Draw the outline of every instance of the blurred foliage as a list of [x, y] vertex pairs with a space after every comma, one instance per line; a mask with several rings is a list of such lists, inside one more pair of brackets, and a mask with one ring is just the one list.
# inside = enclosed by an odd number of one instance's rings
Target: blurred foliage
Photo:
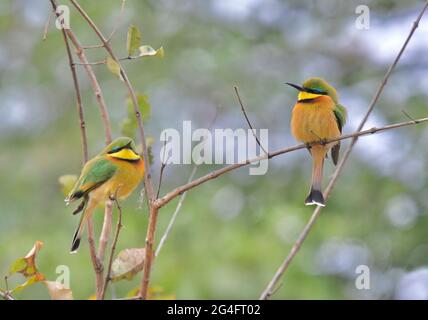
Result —
[[[209, 0], [205, 1], [127, 0], [122, 22], [112, 40], [112, 45], [119, 57], [128, 57], [127, 41], [128, 27], [134, 24], [141, 32], [142, 42], [165, 47], [167, 54], [164, 59], [123, 60], [123, 65], [136, 89], [148, 97], [153, 108], [150, 120], [145, 119], [146, 132], [153, 137], [154, 175], [159, 173], [160, 132], [167, 127], [181, 130], [183, 120], [192, 120], [193, 129], [209, 126], [217, 114], [214, 128], [247, 128], [233, 92], [233, 85], [238, 85], [255, 128], [269, 128], [269, 150], [295, 144], [289, 133], [290, 111], [296, 94], [282, 84], [287, 81], [298, 83], [310, 76], [323, 76], [339, 90], [341, 103], [348, 107], [350, 120], [343, 132], [348, 133], [355, 129], [387, 68], [404, 40], [423, 1], [367, 0], [370, 11], [370, 30], [355, 29], [355, 8], [361, 1]], [[50, 11], [49, 1], [5, 0], [0, 2], [0, 228], [0, 275], [7, 274], [10, 265], [39, 238], [46, 244], [39, 254], [38, 265], [48, 279], [55, 279], [57, 265], [67, 265], [71, 271], [71, 286], [74, 298], [87, 299], [94, 294], [94, 276], [86, 242], [77, 255], [69, 255], [68, 250], [77, 219], [64, 204], [57, 178], [65, 174], [79, 174], [81, 166], [81, 142], [73, 87], [62, 37], [52, 22], [46, 41], [42, 41], [43, 28]], [[286, 275], [284, 284], [274, 297], [300, 299], [366, 298], [371, 299], [406, 297], [409, 280], [416, 278], [426, 284], [427, 272], [408, 273], [428, 266], [427, 126], [421, 125], [360, 139], [326, 208]], [[263, 176], [248, 176], [248, 167], [209, 182], [189, 193], [170, 236], [155, 263], [152, 276], [153, 291], [182, 299], [205, 298], [257, 298], [287, 253], [312, 212], [303, 203], [309, 184], [311, 163], [307, 153], [302, 151], [274, 158], [269, 163], [269, 172]], [[423, 79], [428, 69], [427, 51], [428, 17], [424, 17], [400, 63], [390, 80], [367, 126], [406, 120], [401, 111], [405, 109], [413, 118], [426, 116], [427, 84]], [[126, 102], [127, 90], [103, 65], [93, 66], [102, 87], [110, 114], [114, 136], [120, 136], [124, 119], [132, 119]], [[139, 204], [139, 191], [122, 204], [124, 225], [117, 250], [144, 246], [147, 215], [146, 204]], [[96, 101], [83, 68], [78, 70], [81, 84], [90, 155], [95, 155], [103, 146], [104, 137]], [[113, 29], [119, 14], [121, 0], [106, 0], [101, 3], [81, 0], [81, 4], [106, 35]], [[161, 194], [187, 180], [191, 170], [189, 165], [166, 166]], [[99, 44], [98, 40], [81, 17], [71, 8], [71, 27], [84, 45]], [[356, 265], [367, 264], [371, 271], [371, 290], [357, 290], [354, 285]], [[109, 296], [123, 297], [139, 284], [140, 276], [113, 284]], [[41, 282], [15, 295], [20, 299], [49, 299], [49, 294]], [[176, 200], [161, 210], [156, 240], [161, 238], [176, 204]], [[90, 61], [107, 59], [103, 49], [91, 49], [86, 52]], [[95, 232], [101, 232], [102, 213], [94, 215]], [[208, 172], [217, 166], [201, 166], [197, 174]], [[20, 279], [10, 278], [9, 287], [20, 285]], [[334, 171], [330, 162], [326, 167], [326, 178]], [[426, 285], [410, 293], [428, 292]]]

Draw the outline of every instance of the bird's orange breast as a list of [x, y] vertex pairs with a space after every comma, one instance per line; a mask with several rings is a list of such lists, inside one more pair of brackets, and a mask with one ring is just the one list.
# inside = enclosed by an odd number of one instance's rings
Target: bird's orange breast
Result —
[[306, 142], [304, 143], [313, 142], [322, 139], [332, 139], [340, 136], [340, 132], [338, 127], [336, 118], [333, 111], [334, 107], [334, 103], [329, 96], [322, 96], [307, 102], [297, 102], [292, 111], [291, 126], [292, 135], [299, 141]]

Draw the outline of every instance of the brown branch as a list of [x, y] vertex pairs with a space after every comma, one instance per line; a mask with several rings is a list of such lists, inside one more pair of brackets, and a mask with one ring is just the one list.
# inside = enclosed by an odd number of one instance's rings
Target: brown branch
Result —
[[5, 300], [15, 300], [11, 294], [7, 291], [5, 291], [1, 289], [0, 290], [0, 297]]
[[241, 108], [241, 110], [245, 118], [248, 125], [251, 130], [252, 134], [260, 148], [264, 151], [265, 154], [269, 154], [268, 153], [262, 145], [258, 138], [248, 117], [243, 103], [239, 93], [239, 88], [235, 84], [234, 88], [236, 96]]
[[109, 257], [108, 266], [103, 288], [101, 292], [100, 300], [104, 300], [105, 295], [108, 285], [111, 280], [111, 273], [112, 265], [117, 244], [121, 228], [122, 228], [122, 210], [117, 198], [114, 198], [113, 202], [114, 201], [118, 210], [118, 219], [115, 233], [111, 247], [110, 255]]
[[[290, 264], [296, 255], [308, 235], [321, 212], [322, 207], [318, 206], [314, 211], [308, 222], [296, 241], [291, 250], [283, 262], [266, 288], [261, 294], [260, 299], [269, 299], [272, 295], [277, 285]], [[428, 6], [428, 1], [426, 1], [424, 6], [415, 21], [405, 41], [393, 62], [387, 71], [374, 96], [368, 107], [366, 112], [357, 129], [357, 133], [361, 133], [365, 131], [361, 131], [374, 108], [392, 72], [395, 68], [419, 24], [422, 17]], [[324, 193], [325, 199], [328, 199], [334, 187], [337, 180], [341, 173], [346, 162], [347, 161], [360, 134], [354, 136], [337, 167]], [[413, 120], [406, 123], [389, 126], [389, 129], [391, 129], [407, 125], [415, 124], [426, 121], [426, 119]]]
[[[75, 65], [68, 40], [67, 35], [63, 27], [62, 32], [63, 38], [65, 45], [74, 86], [76, 98], [76, 102], [80, 123], [80, 127], [82, 146], [82, 150], [83, 166], [88, 160], [88, 148], [86, 130], [86, 124], [85, 126], [83, 107], [80, 88], [76, 71]], [[101, 290], [102, 286], [102, 265], [97, 257], [95, 245], [93, 221], [92, 217], [89, 217], [87, 224], [87, 233], [88, 243], [92, 264], [95, 272], [96, 282], [96, 287], [98, 293]], [[57, 5], [55, 1], [51, 1], [54, 12], [50, 14], [49, 19], [56, 10]], [[48, 22], [47, 23], [45, 32], [47, 33]]]
[[[154, 205], [159, 208], [165, 205], [184, 192], [206, 182], [216, 178], [226, 173], [250, 164], [275, 157], [279, 155], [307, 148], [308, 144], [300, 144], [293, 146], [284, 148], [271, 152], [267, 155], [263, 155], [234, 164], [229, 165], [217, 170], [216, 170], [190, 182], [176, 188], [154, 202]], [[321, 142], [315, 141], [308, 145], [321, 143], [324, 144], [357, 137], [406, 126], [428, 121], [428, 118], [422, 118], [420, 119], [388, 125], [380, 128], [375, 127], [365, 130], [356, 132], [338, 137], [333, 139], [325, 140]]]
[[74, 33], [71, 29], [66, 29], [66, 33], [72, 42], [76, 50], [76, 53], [79, 59], [84, 65], [85, 70], [88, 76], [98, 103], [99, 108], [103, 122], [105, 133], [105, 139], [106, 145], [110, 143], [112, 139], [110, 120], [105, 101], [104, 96], [98, 81], [92, 68], [89, 64], [81, 44]]
[[78, 3], [76, 0], [69, 0], [94, 31], [104, 45], [104, 47], [111, 57], [114, 60], [119, 64], [122, 78], [128, 89], [133, 105], [135, 116], [136, 116], [139, 130], [142, 147], [142, 153], [145, 166], [145, 175], [144, 179], [145, 183], [145, 190], [148, 199], [149, 213], [149, 222], [147, 231], [145, 244], [146, 252], [144, 266], [143, 278], [141, 282], [141, 289], [139, 294], [144, 300], [147, 296], [147, 292], [151, 269], [153, 254], [153, 249], [154, 235], [156, 227], [158, 208], [154, 206], [155, 196], [153, 185], [151, 178], [150, 166], [148, 158], [148, 153], [143, 124], [142, 121], [137, 98], [135, 92], [127, 75], [124, 69], [121, 65], [111, 46], [101, 32], [94, 22]]

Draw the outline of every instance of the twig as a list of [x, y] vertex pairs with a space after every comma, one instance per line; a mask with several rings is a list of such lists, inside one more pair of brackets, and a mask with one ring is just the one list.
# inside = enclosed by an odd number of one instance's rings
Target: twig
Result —
[[[164, 171], [166, 166], [169, 159], [165, 159], [166, 153], [166, 137], [165, 138], [163, 146], [163, 153], [161, 161], [161, 165], [158, 184], [158, 189], [156, 195], [156, 200], [159, 196], [159, 192], [160, 193], [163, 176]], [[165, 137], [166, 135], [165, 133]]]
[[[161, 238], [155, 253], [155, 257], [157, 257], [166, 240], [171, 232], [172, 228], [181, 209], [183, 203], [186, 197], [187, 192], [183, 192], [181, 195], [175, 210], [165, 231], [162, 237]], [[201, 157], [201, 155], [198, 156], [200, 157], [196, 160], [190, 175], [188, 179], [187, 183], [189, 183], [193, 180], [197, 170], [199, 161]], [[215, 122], [217, 117], [217, 112], [215, 116], [216, 117], [214, 117], [210, 126], [210, 131]], [[205, 136], [201, 144], [205, 144], [206, 138]], [[159, 196], [158, 194], [157, 199]]]
[[115, 24], [113, 28], [113, 29], [110, 34], [106, 40], [108, 41], [106, 42], [110, 42], [118, 28], [119, 24], [120, 25], [123, 15], [124, 11], [125, 3], [126, 0], [122, 0], [122, 2], [120, 12]]
[[112, 227], [112, 221], [113, 217], [112, 210], [112, 201], [108, 199], [105, 203], [105, 213], [103, 225], [99, 241], [99, 245], [98, 252], [97, 256], [100, 261], [104, 261], [105, 252], [109, 239]]
[[108, 267], [104, 283], [103, 290], [102, 288], [100, 299], [104, 301], [105, 294], [109, 283], [111, 279], [111, 272], [114, 255], [119, 236], [121, 228], [122, 228], [122, 210], [120, 205], [116, 197], [113, 200], [115, 203], [118, 210], [118, 218], [115, 235], [114, 236], [112, 244], [108, 263]]
[[247, 115], [245, 108], [239, 93], [239, 88], [235, 84], [234, 88], [236, 96], [241, 108], [241, 110], [245, 118], [248, 125], [251, 130], [252, 134], [260, 148], [264, 151], [265, 154], [269, 154], [269, 152], [265, 150], [265, 149], [260, 142]]
[[[73, 80], [74, 87], [76, 96], [76, 102], [80, 123], [80, 128], [82, 145], [83, 165], [88, 161], [88, 148], [86, 130], [86, 125], [84, 120], [84, 116], [83, 107], [79, 83], [72, 54], [65, 29], [66, 28], [62, 28], [62, 33], [67, 53], [70, 68]], [[94, 233], [93, 220], [91, 216], [87, 222], [87, 233], [88, 243], [90, 254], [91, 259], [95, 273], [96, 279], [96, 287], [98, 293], [102, 286], [102, 265], [97, 257], [94, 238]], [[56, 5], [55, 1], [51, 1], [53, 8], [54, 12], [52, 12], [49, 18], [49, 20], [51, 16], [56, 10]]]
[[11, 294], [7, 291], [5, 291], [1, 289], [0, 290], [0, 297], [5, 300], [15, 300]]
[[[180, 197], [179, 201], [172, 216], [168, 225], [163, 235], [160, 240], [155, 253], [155, 257], [157, 257], [160, 251], [169, 235], [177, 217], [180, 210], [185, 199], [187, 192], [183, 192]], [[196, 173], [198, 166], [199, 165], [194, 165], [191, 173], [188, 180], [189, 184], [193, 179]]]
[[79, 59], [84, 65], [85, 70], [90, 80], [99, 108], [104, 125], [106, 145], [110, 143], [112, 139], [110, 120], [105, 101], [103, 93], [91, 65], [87, 65], [88, 61], [81, 45], [73, 31], [70, 29], [66, 29], [66, 33], [72, 42], [76, 50], [76, 53]]
[[[322, 209], [318, 205], [307, 224], [299, 236], [288, 255], [283, 262], [266, 288], [261, 294], [260, 299], [267, 299], [271, 297], [276, 286], [282, 277], [284, 273], [302, 245], [320, 214]], [[414, 23], [401, 49], [386, 73], [373, 98], [369, 105], [365, 115], [358, 126], [357, 133], [360, 133], [365, 124], [381, 94], [392, 72], [399, 61], [420, 21], [428, 5], [428, 0], [425, 4]], [[360, 135], [355, 135], [343, 156], [336, 169], [325, 191], [324, 197], [328, 199], [335, 185], [335, 183], [340, 175], [347, 160], [357, 140]], [[423, 121], [410, 121], [405, 125], [416, 124], [426, 120], [420, 119]], [[399, 125], [389, 126], [390, 129], [399, 127]]]
[[[190, 182], [176, 188], [154, 202], [154, 205], [159, 208], [163, 206], [184, 192], [208, 181], [216, 178], [226, 173], [253, 163], [272, 158], [277, 156], [283, 154], [306, 148], [310, 145], [315, 144], [324, 144], [357, 137], [397, 128], [417, 124], [413, 121], [409, 121], [389, 125], [379, 128], [374, 127], [363, 131], [359, 131], [338, 137], [338, 138], [326, 140], [321, 142], [317, 141], [307, 144], [300, 144], [270, 152], [268, 156], [264, 155], [259, 156], [252, 159], [248, 159], [238, 163], [229, 165], [214, 171]], [[428, 121], [428, 117], [415, 120], [419, 123]]]
[[44, 31], [43, 34], [42, 39], [44, 42], [47, 38], [47, 35], [51, 19], [55, 13], [53, 12], [52, 11], [49, 15], [44, 27]]
[[[104, 65], [107, 63], [106, 59], [102, 59], [104, 60], [92, 61], [94, 62], [80, 63], [74, 63], [77, 65], [82, 65], [80, 66], [89, 65]], [[127, 61], [138, 59], [144, 58], [140, 56], [126, 56], [128, 57], [123, 57], [116, 59], [119, 61]], [[105, 46], [100, 46], [103, 47]], [[84, 46], [83, 48], [85, 48]]]

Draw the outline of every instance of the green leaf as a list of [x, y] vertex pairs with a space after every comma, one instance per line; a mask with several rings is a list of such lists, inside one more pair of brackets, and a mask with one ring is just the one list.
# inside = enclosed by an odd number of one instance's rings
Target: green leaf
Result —
[[78, 178], [77, 175], [63, 175], [59, 177], [58, 181], [60, 185], [61, 189], [61, 193], [62, 192], [64, 196], [67, 196], [74, 186]]
[[122, 135], [135, 139], [135, 134], [137, 126], [136, 119], [133, 119], [127, 118], [123, 120], [121, 127], [121, 131]]
[[161, 58], [163, 58], [165, 54], [162, 46], [158, 49], [156, 50], [152, 47], [148, 45], [144, 45], [139, 47], [139, 51], [140, 51], [139, 57], [150, 56], [155, 56]]
[[128, 56], [132, 56], [137, 49], [141, 46], [141, 34], [139, 30], [135, 25], [131, 25], [128, 29], [127, 40], [127, 45], [126, 43], [127, 48]]
[[25, 258], [19, 258], [12, 264], [9, 270], [9, 275], [11, 275], [17, 273], [22, 270], [24, 270], [27, 265]]
[[106, 58], [106, 62], [108, 69], [122, 81], [123, 81], [123, 79], [121, 73], [121, 69], [119, 63], [113, 59], [110, 56]]
[[113, 262], [110, 276], [112, 281], [118, 281], [122, 279], [126, 279], [131, 280], [138, 272], [142, 270], [144, 265], [145, 249], [143, 248], [134, 248], [130, 249], [125, 249], [120, 252], [117, 257]]
[[[149, 102], [148, 101], [148, 96], [143, 94], [137, 93], [136, 94], [137, 100], [139, 108], [139, 111], [141, 115], [141, 120], [145, 121], [149, 119], [151, 115], [151, 106]], [[128, 118], [131, 119], [135, 119], [135, 112], [133, 104], [133, 102], [130, 96], [129, 95], [127, 99], [128, 111]]]

